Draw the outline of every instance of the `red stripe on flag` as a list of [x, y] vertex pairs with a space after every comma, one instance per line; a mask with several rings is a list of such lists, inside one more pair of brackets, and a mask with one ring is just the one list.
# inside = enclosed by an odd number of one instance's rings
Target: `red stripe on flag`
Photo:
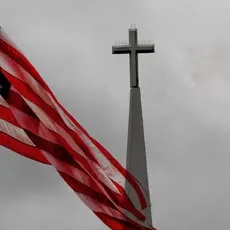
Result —
[[29, 107], [21, 96], [17, 93], [11, 90], [10, 89], [7, 97], [7, 100], [6, 100], [8, 104], [12, 104], [11, 105], [19, 110], [21, 110], [29, 116], [36, 117], [37, 117], [30, 107]]
[[0, 132], [0, 144], [5, 147], [23, 156], [38, 162], [46, 164], [50, 164], [43, 154], [41, 154], [40, 150], [32, 146], [27, 145], [19, 141], [4, 133]]
[[14, 125], [15, 126], [20, 127], [18, 123], [13, 115], [11, 110], [10, 109], [0, 105], [0, 119], [4, 120]]

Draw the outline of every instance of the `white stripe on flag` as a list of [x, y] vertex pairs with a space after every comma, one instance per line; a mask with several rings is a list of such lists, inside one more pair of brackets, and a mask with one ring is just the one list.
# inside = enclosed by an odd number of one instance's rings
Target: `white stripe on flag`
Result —
[[19, 141], [29, 145], [32, 146], [37, 147], [34, 144], [27, 135], [24, 131], [23, 129], [19, 128], [8, 122], [2, 119], [0, 119], [0, 131], [6, 134]]
[[0, 105], [5, 107], [8, 108], [9, 108], [9, 105], [8, 104], [2, 96], [0, 94]]

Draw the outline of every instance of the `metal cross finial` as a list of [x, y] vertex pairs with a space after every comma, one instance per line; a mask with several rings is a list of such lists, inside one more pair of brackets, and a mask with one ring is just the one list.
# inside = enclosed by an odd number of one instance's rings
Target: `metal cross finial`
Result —
[[131, 27], [129, 30], [129, 43], [128, 45], [122, 44], [124, 45], [116, 45], [112, 47], [112, 53], [115, 54], [129, 54], [130, 60], [130, 86], [131, 88], [135, 88], [139, 87], [138, 70], [138, 54], [141, 53], [153, 53], [155, 52], [154, 45], [148, 44], [143, 44], [143, 43], [139, 45], [138, 43], [137, 30], [135, 27], [134, 29], [132, 24]]

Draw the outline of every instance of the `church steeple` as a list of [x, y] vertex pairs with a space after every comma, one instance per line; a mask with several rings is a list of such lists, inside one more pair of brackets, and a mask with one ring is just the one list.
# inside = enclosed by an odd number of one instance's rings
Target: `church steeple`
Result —
[[[129, 45], [117, 46], [112, 46], [112, 54], [129, 54], [130, 62], [130, 96], [129, 115], [128, 138], [127, 155], [126, 164], [126, 168], [130, 173], [136, 177], [142, 186], [148, 206], [143, 212], [146, 217], [148, 224], [152, 225], [151, 206], [149, 187], [146, 154], [144, 134], [143, 121], [141, 101], [141, 94], [139, 85], [138, 70], [138, 53], [154, 53], [154, 45], [138, 45], [137, 29], [130, 28], [129, 31]], [[141, 208], [139, 205], [138, 199], [128, 183], [126, 183], [126, 191], [131, 198], [133, 202], [136, 207]]]

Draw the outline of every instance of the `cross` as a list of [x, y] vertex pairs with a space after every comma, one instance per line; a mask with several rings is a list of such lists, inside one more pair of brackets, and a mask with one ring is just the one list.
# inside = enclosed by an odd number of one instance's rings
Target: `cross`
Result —
[[153, 53], [155, 52], [154, 45], [148, 44], [140, 44], [139, 46], [138, 42], [137, 29], [132, 28], [130, 29], [129, 30], [129, 44], [127, 45], [118, 45], [112, 46], [112, 54], [129, 54], [130, 64], [130, 88], [137, 88], [139, 87], [138, 70], [138, 53]]

